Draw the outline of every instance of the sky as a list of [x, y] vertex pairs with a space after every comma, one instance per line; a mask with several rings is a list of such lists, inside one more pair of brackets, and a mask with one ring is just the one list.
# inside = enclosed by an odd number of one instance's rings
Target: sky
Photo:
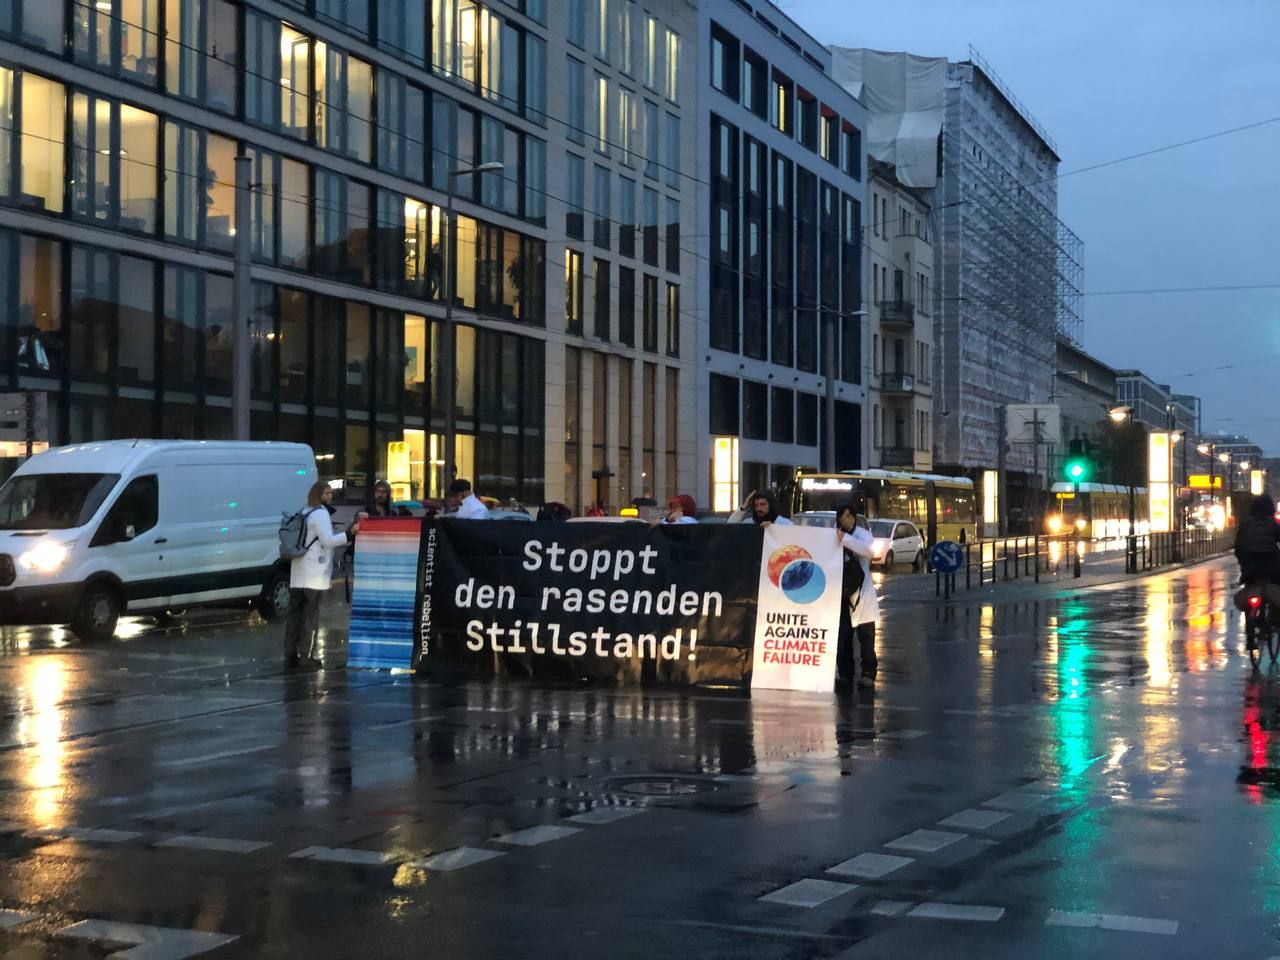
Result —
[[[776, 0], [781, 8], [822, 43], [964, 59], [971, 43], [1058, 144], [1062, 173], [1276, 117], [1277, 122], [1061, 179], [1058, 216], [1084, 241], [1083, 347], [1113, 367], [1141, 369], [1158, 382], [1202, 398], [1203, 430], [1247, 434], [1271, 455], [1280, 455], [1280, 188], [1280, 3], [1269, 0], [901, 0], [893, 4], [863, 0]], [[1275, 289], [1131, 294], [1109, 292], [1272, 283]]]

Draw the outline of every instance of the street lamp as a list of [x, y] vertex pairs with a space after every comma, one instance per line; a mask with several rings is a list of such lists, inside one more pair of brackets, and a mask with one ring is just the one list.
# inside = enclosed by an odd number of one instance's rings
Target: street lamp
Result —
[[442, 350], [442, 362], [445, 374], [444, 397], [445, 410], [444, 425], [444, 473], [442, 495], [456, 475], [456, 404], [457, 381], [456, 358], [456, 328], [453, 315], [457, 252], [455, 213], [453, 203], [455, 179], [461, 176], [503, 171], [504, 164], [495, 160], [477, 165], [452, 170], [448, 173], [446, 194], [445, 311]]
[[[1128, 534], [1126, 548], [1126, 573], [1133, 573], [1137, 571], [1137, 548], [1135, 532], [1136, 514], [1135, 487], [1131, 471], [1126, 470], [1127, 489], [1128, 495]], [[1121, 405], [1109, 410], [1109, 416], [1114, 424], [1131, 426], [1133, 422], [1133, 407]]]

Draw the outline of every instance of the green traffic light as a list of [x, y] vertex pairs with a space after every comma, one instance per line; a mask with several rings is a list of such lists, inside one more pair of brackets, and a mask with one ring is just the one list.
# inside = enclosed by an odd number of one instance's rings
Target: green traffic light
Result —
[[1079, 482], [1084, 480], [1088, 474], [1088, 466], [1084, 461], [1078, 460], [1071, 460], [1065, 466], [1065, 473], [1067, 478], [1074, 482]]

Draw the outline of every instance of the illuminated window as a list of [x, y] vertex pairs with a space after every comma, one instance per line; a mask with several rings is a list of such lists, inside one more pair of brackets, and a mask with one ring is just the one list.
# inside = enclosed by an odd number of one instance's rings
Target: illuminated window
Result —
[[21, 155], [20, 198], [24, 205], [45, 211], [59, 213], [63, 211], [64, 171], [63, 146], [65, 115], [65, 93], [62, 84], [26, 72], [21, 79], [22, 133], [20, 144]]
[[667, 31], [666, 38], [666, 59], [665, 82], [665, 93], [668, 99], [675, 101], [678, 96], [678, 70], [680, 59], [680, 37], [672, 31]]

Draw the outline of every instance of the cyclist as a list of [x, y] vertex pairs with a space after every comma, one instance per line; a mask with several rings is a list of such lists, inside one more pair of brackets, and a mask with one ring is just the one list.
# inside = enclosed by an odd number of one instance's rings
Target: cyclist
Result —
[[1247, 514], [1238, 528], [1235, 540], [1234, 552], [1241, 569], [1241, 582], [1246, 585], [1280, 583], [1280, 523], [1277, 523], [1275, 502], [1268, 494], [1262, 494], [1254, 498]]

